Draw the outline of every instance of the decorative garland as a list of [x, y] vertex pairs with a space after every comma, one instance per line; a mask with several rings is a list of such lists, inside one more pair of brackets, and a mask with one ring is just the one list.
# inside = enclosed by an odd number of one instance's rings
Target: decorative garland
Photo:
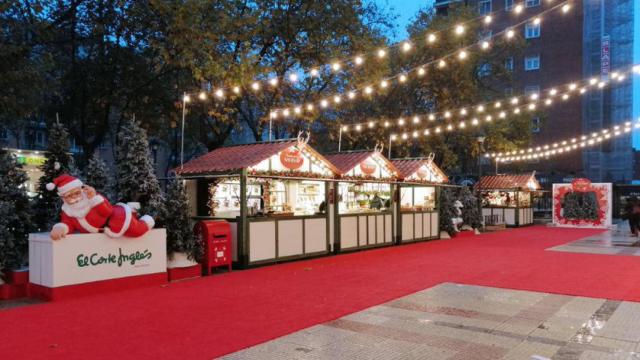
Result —
[[248, 171], [248, 175], [255, 176], [270, 176], [300, 178], [326, 179], [333, 179], [332, 175], [326, 175], [314, 173], [306, 171], [301, 171], [289, 170], [279, 171], [275, 170], [271, 171], [255, 170]]
[[584, 219], [567, 219], [561, 215], [563, 201], [566, 195], [575, 191], [571, 186], [567, 186], [559, 187], [556, 194], [554, 194], [554, 213], [555, 221], [560, 224], [569, 224], [578, 226], [583, 225], [595, 226], [602, 225], [605, 220], [606, 212], [608, 205], [607, 192], [608, 190], [606, 186], [599, 186], [589, 185], [583, 192], [591, 192], [595, 193], [598, 206], [598, 219], [594, 220]]

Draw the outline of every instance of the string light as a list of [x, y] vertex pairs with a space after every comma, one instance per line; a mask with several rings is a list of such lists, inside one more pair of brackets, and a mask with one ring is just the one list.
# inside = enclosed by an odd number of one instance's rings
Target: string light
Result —
[[380, 49], [377, 54], [379, 58], [382, 58], [386, 56], [386, 51], [384, 49]]
[[463, 25], [457, 25], [455, 29], [455, 33], [458, 35], [462, 35], [464, 33], [465, 29]]
[[410, 51], [412, 47], [411, 43], [404, 41], [402, 45], [402, 49], [405, 53], [406, 52]]
[[205, 92], [200, 92], [198, 96], [200, 100], [206, 100], [206, 96], [207, 97]]
[[216, 89], [215, 96], [219, 98], [223, 98], [224, 96], [224, 91], [222, 89], [218, 89], [217, 91]]
[[354, 63], [357, 65], [361, 65], [364, 61], [362, 57], [361, 56], [357, 56], [354, 60]]
[[[395, 79], [399, 83], [407, 82], [410, 77], [410, 74], [415, 71], [418, 76], [424, 76], [426, 73], [425, 65], [428, 65], [432, 63], [436, 64], [437, 68], [444, 69], [447, 64], [445, 58], [453, 54], [448, 54], [438, 59], [436, 59], [428, 63], [416, 67], [408, 72], [395, 75], [383, 80], [388, 82]], [[474, 45], [471, 45], [457, 51], [457, 56], [462, 59], [469, 57], [468, 52], [466, 49]], [[483, 42], [476, 43], [475, 46], [481, 47], [490, 47], [490, 43], [487, 41], [483, 46]], [[559, 8], [559, 4], [551, 8], [547, 9], [543, 12], [537, 15], [538, 18], [545, 12]], [[384, 48], [377, 50], [385, 57], [387, 54]], [[509, 31], [513, 32], [513, 27], [500, 33]], [[374, 94], [373, 89], [368, 93], [365, 91], [368, 95]], [[533, 17], [528, 20], [531, 23]], [[523, 21], [522, 23], [526, 23], [527, 21]]]
[[338, 62], [336, 62], [332, 64], [332, 69], [335, 71], [339, 71], [341, 68], [341, 64]]
[[514, 7], [514, 11], [516, 14], [520, 14], [523, 10], [523, 6], [520, 4], [519, 4]]
[[484, 23], [486, 24], [490, 24], [492, 21], [492, 16], [488, 15], [484, 18]]
[[624, 123], [622, 130], [620, 125], [616, 125], [612, 127], [603, 129], [597, 132], [593, 132], [590, 136], [584, 135], [579, 137], [575, 137], [551, 144], [539, 145], [534, 149], [539, 153], [531, 154], [534, 150], [530, 148], [525, 152], [530, 155], [520, 155], [525, 153], [524, 149], [488, 154], [486, 156], [494, 159], [499, 162], [510, 162], [535, 159], [539, 157], [548, 157], [595, 145], [630, 132], [634, 129], [640, 129], [640, 118], [634, 123], [628, 121]]
[[293, 83], [297, 82], [298, 81], [298, 77], [297, 74], [293, 73], [289, 75], [289, 80]]
[[431, 33], [427, 36], [427, 41], [430, 43], [434, 43], [436, 40], [437, 39], [435, 34]]

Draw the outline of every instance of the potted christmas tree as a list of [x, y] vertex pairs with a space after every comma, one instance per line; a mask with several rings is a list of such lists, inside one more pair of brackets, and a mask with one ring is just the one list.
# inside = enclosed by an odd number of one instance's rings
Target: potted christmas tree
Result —
[[443, 188], [440, 193], [439, 210], [439, 220], [441, 232], [440, 236], [443, 240], [455, 236], [457, 232], [455, 227], [453, 223], [453, 218], [457, 217], [456, 212], [455, 201], [456, 201], [451, 191], [447, 188]]
[[203, 245], [195, 235], [193, 229], [193, 223], [190, 216], [188, 201], [185, 188], [182, 180], [177, 177], [173, 177], [168, 184], [167, 188], [165, 208], [172, 210], [166, 214], [165, 225], [167, 233], [167, 266], [170, 281], [200, 276], [201, 272], [201, 268], [197, 261], [201, 259], [203, 251]]
[[482, 226], [482, 218], [479, 205], [478, 199], [471, 191], [468, 187], [464, 186], [460, 191], [459, 198], [463, 206], [462, 212], [463, 224], [464, 224], [461, 230], [469, 230], [473, 231], [473, 234], [477, 234], [479, 230]]
[[0, 278], [0, 299], [7, 299], [25, 296], [28, 283], [28, 270], [25, 266], [28, 252], [28, 235], [33, 228], [31, 220], [29, 199], [26, 190], [25, 184], [28, 178], [22, 167], [8, 151], [0, 148], [0, 174], [4, 174], [0, 178], [0, 271], [3, 275]]

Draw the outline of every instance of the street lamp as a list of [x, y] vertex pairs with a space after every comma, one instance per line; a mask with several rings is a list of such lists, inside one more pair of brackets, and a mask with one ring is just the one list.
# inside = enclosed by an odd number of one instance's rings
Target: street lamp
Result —
[[476, 141], [477, 139], [479, 145], [478, 164], [478, 178], [477, 193], [477, 197], [479, 212], [482, 213], [481, 189], [482, 166], [482, 155], [484, 151], [484, 145], [483, 147], [486, 137], [481, 135], [476, 138]]

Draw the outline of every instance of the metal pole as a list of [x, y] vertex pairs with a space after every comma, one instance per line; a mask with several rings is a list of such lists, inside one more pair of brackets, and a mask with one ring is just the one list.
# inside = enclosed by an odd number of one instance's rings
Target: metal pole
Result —
[[273, 116], [270, 116], [269, 125], [269, 141], [273, 140], [272, 139], [272, 124]]
[[388, 158], [390, 161], [391, 157], [391, 149], [392, 141], [392, 137], [391, 134], [389, 138], [388, 154]]
[[499, 164], [498, 162], [498, 158], [496, 158], [495, 161], [495, 175], [498, 175], [498, 168]]
[[185, 124], [186, 104], [186, 92], [183, 93], [182, 114], [181, 135], [181, 146], [180, 159], [181, 169], [183, 168], [184, 142], [184, 132]]
[[341, 146], [342, 136], [343, 127], [341, 125], [339, 131], [339, 135], [338, 152], [342, 151], [341, 150]]

